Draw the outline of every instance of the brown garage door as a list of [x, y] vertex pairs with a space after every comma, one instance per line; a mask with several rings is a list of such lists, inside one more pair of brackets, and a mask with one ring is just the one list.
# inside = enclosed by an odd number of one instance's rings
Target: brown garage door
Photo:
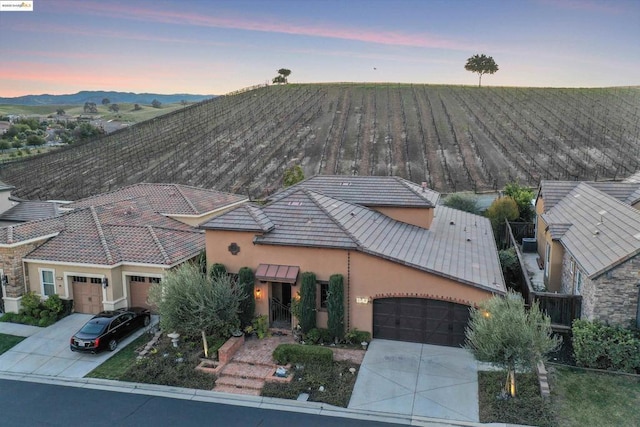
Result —
[[130, 306], [141, 307], [152, 309], [154, 308], [147, 301], [149, 290], [152, 284], [150, 278], [139, 276], [129, 276], [130, 302]]
[[374, 338], [414, 342], [458, 347], [464, 343], [465, 337], [464, 332], [469, 319], [469, 306], [444, 301], [418, 298], [386, 298], [373, 300], [373, 334]]
[[78, 313], [96, 314], [102, 311], [102, 287], [100, 279], [81, 277], [72, 277], [72, 282], [74, 305], [74, 311]]

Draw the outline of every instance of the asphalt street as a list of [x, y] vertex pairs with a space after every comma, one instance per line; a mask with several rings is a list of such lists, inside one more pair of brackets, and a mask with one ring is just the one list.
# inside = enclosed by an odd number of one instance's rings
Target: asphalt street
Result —
[[23, 425], [32, 427], [45, 426], [137, 426], [258, 426], [262, 427], [325, 426], [400, 426], [394, 424], [302, 413], [273, 410], [153, 396], [133, 393], [126, 393], [29, 382], [6, 380], [1, 379], [0, 384], [0, 426], [14, 426]]

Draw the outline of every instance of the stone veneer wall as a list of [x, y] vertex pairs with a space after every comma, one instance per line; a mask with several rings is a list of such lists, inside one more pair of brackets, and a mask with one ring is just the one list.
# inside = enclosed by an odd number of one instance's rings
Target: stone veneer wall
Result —
[[5, 297], [12, 298], [20, 298], [25, 292], [25, 279], [29, 279], [23, 276], [23, 265], [22, 260], [24, 256], [32, 251], [37, 247], [44, 242], [39, 242], [26, 244], [13, 247], [0, 247], [0, 268], [2, 268], [8, 279], [8, 284], [5, 289]]
[[[598, 320], [612, 324], [617, 324], [628, 327], [631, 323], [635, 324], [639, 299], [640, 269], [640, 256], [637, 256], [591, 281], [583, 272], [583, 283], [580, 294], [582, 295], [582, 318], [589, 320]], [[572, 258], [566, 251], [563, 258], [561, 293], [573, 294], [574, 273], [570, 269]]]

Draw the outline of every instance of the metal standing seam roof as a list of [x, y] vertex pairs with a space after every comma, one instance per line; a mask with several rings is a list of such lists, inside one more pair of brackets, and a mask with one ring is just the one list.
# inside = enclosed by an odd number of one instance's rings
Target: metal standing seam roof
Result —
[[413, 207], [432, 208], [436, 206], [440, 197], [439, 193], [430, 189], [396, 176], [364, 176], [342, 175], [316, 175], [271, 196], [269, 201], [276, 201], [302, 188], [318, 192], [347, 202], [370, 207]]
[[295, 283], [300, 269], [298, 266], [279, 265], [271, 264], [259, 264], [255, 274], [255, 276], [258, 280], [275, 282], [290, 283]]
[[559, 239], [561, 243], [590, 278], [594, 278], [630, 258], [640, 253], [640, 212], [629, 205], [585, 182], [579, 184], [561, 200], [543, 215], [544, 221], [550, 226], [556, 224], [572, 224]]
[[[275, 225], [273, 229], [255, 237], [254, 242], [260, 244], [337, 248], [355, 250], [502, 294], [506, 290], [490, 223], [486, 218], [441, 206], [436, 207], [434, 220], [430, 230], [394, 220], [381, 213], [363, 206], [350, 203], [304, 188], [299, 188], [261, 208], [263, 212]], [[242, 208], [237, 209], [212, 219], [203, 228], [222, 229], [231, 224], [234, 213]]]

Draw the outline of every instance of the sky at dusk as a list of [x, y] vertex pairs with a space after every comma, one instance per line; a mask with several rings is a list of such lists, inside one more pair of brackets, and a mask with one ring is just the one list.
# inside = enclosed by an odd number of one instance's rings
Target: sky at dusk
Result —
[[598, 87], [640, 85], [640, 0], [325, 0], [124, 0], [33, 0], [34, 12], [0, 12], [0, 97], [10, 97], [31, 94], [63, 94], [86, 90], [107, 90], [161, 93], [223, 94], [249, 86], [266, 83], [276, 76], [279, 68], [291, 69], [290, 83], [341, 82], [388, 82], [477, 85], [477, 76], [463, 69], [467, 58], [480, 52], [492, 56], [500, 68], [496, 74], [483, 77], [483, 86]]

